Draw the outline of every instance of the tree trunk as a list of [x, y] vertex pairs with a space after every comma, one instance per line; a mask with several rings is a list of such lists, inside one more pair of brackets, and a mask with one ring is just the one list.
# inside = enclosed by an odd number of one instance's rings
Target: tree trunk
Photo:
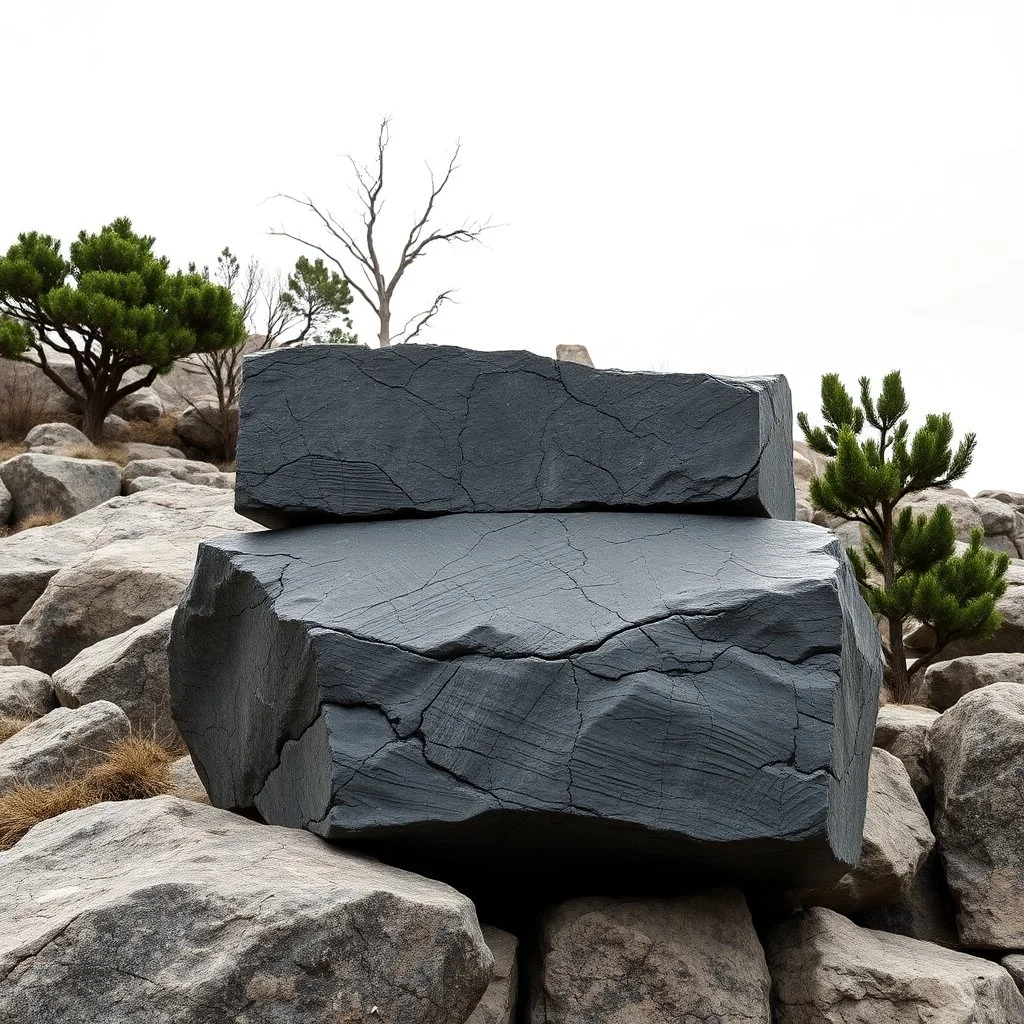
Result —
[[83, 408], [82, 431], [95, 445], [102, 440], [103, 426], [108, 410], [108, 398], [104, 391], [98, 389], [88, 396]]
[[[912, 687], [907, 670], [906, 653], [903, 636], [903, 619], [891, 615], [887, 620], [889, 635], [889, 667], [894, 701], [899, 704], [907, 704], [912, 702]], [[883, 528], [881, 538], [884, 588], [890, 593], [895, 581], [895, 565], [893, 531], [893, 509], [883, 506]]]
[[386, 296], [381, 296], [379, 315], [379, 332], [378, 337], [380, 348], [386, 348], [390, 346], [390, 309], [388, 300]]

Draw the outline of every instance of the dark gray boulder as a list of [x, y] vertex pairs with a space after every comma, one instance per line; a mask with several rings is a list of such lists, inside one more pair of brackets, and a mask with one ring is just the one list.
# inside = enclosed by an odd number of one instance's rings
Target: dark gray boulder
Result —
[[384, 351], [356, 346], [314, 346], [268, 352], [246, 358], [237, 459], [236, 510], [268, 527], [401, 514], [606, 509], [677, 509], [794, 519], [791, 394], [784, 377], [744, 378], [603, 370], [520, 351], [485, 352], [438, 346], [405, 345]]
[[590, 868], [614, 868], [623, 885], [630, 865], [644, 870], [633, 882], [645, 885], [659, 867], [679, 879], [680, 864], [698, 865], [730, 877], [791, 882], [837, 878], [858, 860], [864, 819], [867, 773], [881, 675], [879, 637], [838, 541], [824, 529], [798, 522], [650, 513], [476, 514], [330, 525], [217, 539], [201, 545], [195, 575], [174, 619], [169, 651], [173, 713], [214, 805], [257, 811], [270, 823], [304, 827], [333, 840], [370, 842], [375, 851], [503, 872], [566, 872], [578, 883]]

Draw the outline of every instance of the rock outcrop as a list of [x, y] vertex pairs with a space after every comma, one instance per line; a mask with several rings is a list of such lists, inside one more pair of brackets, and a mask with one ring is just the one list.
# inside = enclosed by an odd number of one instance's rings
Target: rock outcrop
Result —
[[40, 824], [0, 859], [0, 1019], [7, 1021], [59, 1021], [70, 1024], [176, 1021], [210, 1024], [244, 1020], [249, 1024], [307, 1024], [312, 1021], [462, 1024], [483, 995], [491, 976], [491, 959], [469, 900], [446, 886], [333, 848], [309, 834], [263, 826], [228, 812], [166, 796], [151, 800], [101, 804]]
[[617, 508], [700, 509], [794, 519], [790, 392], [784, 378], [739, 378], [600, 370], [522, 352], [480, 352], [440, 346], [405, 345], [389, 352], [354, 346], [314, 346], [263, 353], [246, 359], [237, 460], [236, 510], [268, 526], [413, 513], [502, 512]]
[[997, 652], [957, 658], [932, 664], [926, 671], [918, 689], [918, 699], [929, 707], [941, 712], [951, 707], [968, 692], [999, 682], [1024, 684], [1024, 653], [1005, 653]]
[[121, 491], [119, 468], [112, 462], [64, 457], [29, 452], [0, 463], [0, 477], [13, 499], [13, 518], [19, 521], [35, 515], [55, 514], [62, 518], [72, 517], [119, 495]]
[[874, 745], [898, 757], [906, 769], [915, 793], [925, 808], [930, 810], [932, 795], [928, 747], [928, 733], [938, 716], [938, 712], [929, 708], [912, 705], [884, 705], [879, 708], [875, 730]]
[[957, 927], [964, 946], [1015, 951], [1024, 949], [1024, 686], [1002, 682], [969, 693], [937, 720], [929, 735], [935, 792], [934, 830], [941, 846], [948, 882], [957, 904]]
[[26, 666], [13, 665], [5, 666], [0, 665], [0, 715], [19, 717], [30, 715], [41, 715], [57, 706], [57, 700], [50, 676]]
[[483, 997], [465, 1024], [515, 1024], [518, 986], [518, 965], [517, 960], [519, 944], [515, 936], [492, 926], [482, 925], [482, 934], [494, 960], [491, 981]]
[[587, 863], [658, 865], [705, 864], [747, 878], [824, 882], [842, 875], [859, 857], [869, 756], [880, 677], [878, 635], [839, 544], [826, 531], [805, 523], [671, 514], [570, 513], [473, 515], [332, 525], [225, 538], [202, 545], [195, 576], [175, 619], [170, 648], [172, 706], [176, 720], [215, 805], [256, 809], [269, 821], [308, 828], [334, 840], [361, 840], [458, 861], [503, 860], [508, 872], [567, 870], [578, 882]]

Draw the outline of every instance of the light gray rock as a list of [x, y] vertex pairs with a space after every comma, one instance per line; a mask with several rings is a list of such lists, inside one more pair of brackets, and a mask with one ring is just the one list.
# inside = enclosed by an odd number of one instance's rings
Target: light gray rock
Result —
[[469, 900], [446, 886], [342, 851], [301, 832], [262, 826], [232, 813], [164, 796], [150, 800], [105, 803], [63, 815], [34, 827], [11, 851], [0, 855], [0, 1019], [12, 1022], [59, 1021], [63, 1024], [136, 1024], [143, 1021], [177, 1021], [192, 1024], [310, 1024], [314, 1021], [462, 1024], [486, 990], [492, 961]]
[[[184, 443], [201, 452], [216, 454], [222, 450], [223, 444], [220, 412], [216, 403], [204, 403], [184, 409], [179, 416], [175, 431]], [[232, 408], [229, 412], [226, 426], [230, 434], [235, 435], [238, 429], [238, 411]]]
[[1024, 954], [1012, 954], [1002, 958], [1001, 964], [1010, 974], [1020, 991], [1024, 994]]
[[900, 759], [907, 771], [914, 790], [925, 809], [931, 807], [932, 791], [928, 754], [928, 731], [938, 716], [938, 711], [915, 705], [896, 705], [888, 704], [879, 708], [875, 731], [874, 745], [887, 751]]
[[986, 498], [995, 500], [1012, 507], [1017, 511], [1024, 513], [1024, 494], [1017, 492], [1001, 490], [983, 490], [976, 495], [976, 499], [981, 499]]
[[[1019, 575], [1019, 563], [1013, 563], [1007, 575], [1008, 587], [1003, 596], [996, 601], [996, 609], [1002, 617], [1002, 623], [994, 635], [987, 638], [963, 639], [954, 641], [942, 650], [943, 658], [951, 660], [970, 655], [990, 653], [1024, 653], [1024, 576]], [[906, 645], [911, 652], [928, 648], [932, 638], [931, 631], [926, 627], [919, 626], [909, 632]]]
[[823, 906], [847, 914], [900, 901], [908, 894], [915, 876], [934, 845], [934, 838], [927, 818], [918, 801], [905, 768], [899, 759], [886, 751], [874, 747], [871, 756], [862, 852], [859, 864], [832, 886], [822, 887], [802, 893], [796, 901], [803, 906]]
[[49, 676], [25, 666], [0, 666], [0, 715], [19, 717], [27, 715], [41, 715], [56, 707], [58, 702]]
[[128, 395], [116, 406], [114, 411], [128, 420], [154, 421], [164, 414], [164, 404], [158, 392], [153, 387], [144, 387]]
[[17, 664], [16, 660], [10, 651], [9, 646], [9, 641], [14, 629], [14, 625], [0, 625], [0, 666], [12, 666]]
[[560, 344], [556, 346], [556, 359], [560, 361], [566, 361], [576, 363], [590, 367], [595, 366], [585, 345], [577, 344]]
[[118, 415], [113, 413], [109, 413], [104, 420], [102, 433], [104, 442], [118, 442], [127, 438], [131, 432], [130, 424], [125, 419]]
[[256, 809], [270, 822], [309, 827], [336, 841], [367, 840], [491, 873], [501, 857], [510, 873], [539, 865], [580, 879], [587, 863], [603, 858], [676, 872], [683, 861], [766, 878], [834, 880], [856, 862], [860, 848], [869, 755], [880, 680], [880, 638], [840, 547], [827, 531], [799, 522], [651, 513], [477, 514], [332, 525], [223, 538], [201, 547], [195, 575], [172, 629], [170, 660], [174, 715], [215, 805]]
[[924, 704], [941, 712], [951, 707], [966, 693], [999, 682], [1024, 683], [1024, 653], [1005, 653], [1000, 652], [961, 657], [933, 664], [925, 671], [917, 696]]
[[482, 925], [483, 937], [494, 959], [491, 981], [483, 997], [465, 1024], [515, 1024], [518, 979], [517, 956], [519, 943], [515, 936], [489, 925]]
[[961, 541], [969, 541], [973, 529], [980, 528], [985, 536], [984, 545], [994, 550], [1005, 552], [1015, 558], [1024, 557], [1024, 516], [1013, 507], [995, 499], [986, 497], [970, 498], [965, 492], [952, 488], [930, 488], [908, 496], [899, 507], [910, 506], [916, 513], [929, 514], [940, 504], [945, 505], [951, 513], [957, 537]]
[[108, 700], [117, 704], [128, 716], [133, 725], [144, 735], [155, 735], [170, 745], [179, 740], [177, 729], [171, 716], [167, 659], [167, 644], [174, 611], [173, 606], [149, 620], [86, 648], [53, 674], [53, 686], [63, 706], [76, 707], [97, 700]]
[[[17, 626], [8, 644], [19, 662], [52, 674], [94, 644], [138, 626], [177, 604], [191, 577], [197, 544], [192, 538], [153, 537], [141, 540], [118, 541], [86, 554], [51, 577], [44, 591]], [[153, 692], [145, 686], [147, 699]]]
[[956, 901], [958, 933], [964, 946], [1015, 951], [1024, 949], [1024, 686], [999, 682], [967, 694], [935, 722], [929, 736], [935, 796], [934, 830], [942, 851], [948, 883]]
[[1001, 1024], [1024, 1020], [1024, 999], [1005, 969], [996, 963], [902, 936], [861, 928], [829, 909], [815, 908], [790, 917], [769, 935], [765, 948], [775, 992], [778, 1024]]
[[540, 927], [538, 962], [532, 966], [527, 1021], [531, 1024], [593, 1024], [600, 1021], [646, 1024], [677, 1024], [691, 1021], [703, 1024], [770, 1024], [769, 990], [771, 984], [763, 952], [741, 891], [722, 887], [678, 899], [620, 900], [593, 898], [573, 900], [545, 912]]
[[183, 460], [188, 457], [179, 449], [171, 446], [157, 445], [139, 442], [127, 442], [122, 445], [126, 456], [130, 461], [148, 459], [179, 459]]
[[[197, 474], [183, 478], [182, 482], [230, 491], [234, 491], [234, 475], [218, 472]], [[125, 484], [123, 488], [125, 494], [133, 494], [142, 491], [165, 486], [169, 483], [175, 482], [175, 478], [168, 476], [137, 476], [129, 483]]]
[[127, 486], [140, 477], [160, 477], [188, 482], [206, 482], [195, 478], [219, 475], [218, 467], [211, 463], [177, 458], [136, 459], [125, 465], [121, 473], [122, 484]]
[[85, 434], [70, 424], [63, 422], [55, 422], [37, 425], [30, 430], [25, 439], [25, 444], [29, 451], [43, 450], [72, 450], [91, 447], [91, 443]]
[[10, 492], [0, 479], [0, 527], [6, 525], [13, 515], [14, 509], [14, 501]]
[[13, 515], [15, 519], [24, 519], [33, 515], [55, 512], [64, 518], [69, 518], [96, 506], [120, 494], [120, 478], [118, 465], [110, 462], [72, 458], [28, 452], [0, 464], [0, 478], [12, 496], [14, 505]]
[[626, 508], [689, 509], [794, 519], [790, 392], [784, 377], [738, 378], [602, 370], [522, 352], [483, 352], [442, 346], [404, 345], [386, 351], [356, 346], [315, 346], [266, 352], [246, 359], [237, 462], [236, 510], [270, 526], [416, 512], [495, 512]]
[[209, 799], [201, 780], [195, 770], [192, 760], [188, 754], [177, 759], [172, 763], [170, 768], [173, 787], [173, 795], [183, 798], [209, 804]]
[[26, 614], [59, 570], [73, 565], [89, 553], [115, 541], [140, 540], [152, 537], [175, 541], [188, 541], [196, 548], [200, 540], [234, 531], [257, 529], [252, 522], [233, 513], [231, 495], [223, 491], [178, 482], [158, 490], [112, 500], [66, 521], [6, 538], [0, 545], [0, 624], [15, 624]]
[[106, 701], [98, 701], [77, 709], [57, 708], [31, 723], [0, 745], [0, 793], [18, 781], [40, 786], [50, 785], [64, 774], [78, 775], [103, 760], [105, 753], [114, 743], [130, 735], [130, 726], [127, 716], [115, 705]]

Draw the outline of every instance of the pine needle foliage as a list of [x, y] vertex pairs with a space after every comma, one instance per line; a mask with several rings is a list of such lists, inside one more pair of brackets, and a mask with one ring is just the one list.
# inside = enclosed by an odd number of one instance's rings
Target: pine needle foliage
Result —
[[[862, 551], [847, 549], [868, 606], [887, 626], [884, 648], [894, 699], [902, 704], [911, 701], [915, 679], [953, 640], [991, 636], [1002, 622], [994, 604], [1005, 591], [1009, 556], [984, 549], [982, 531], [974, 530], [967, 550], [957, 555], [955, 528], [949, 509], [941, 504], [931, 514], [915, 514], [911, 507], [896, 508], [904, 498], [928, 488], [943, 488], [963, 477], [971, 463], [976, 445], [975, 435], [969, 432], [953, 450], [954, 429], [949, 414], [930, 414], [912, 437], [906, 417], [909, 407], [899, 370], [886, 374], [876, 400], [868, 377], [859, 378], [859, 401], [853, 398], [835, 373], [823, 375], [821, 389], [823, 426], [812, 426], [806, 413], [797, 416], [808, 446], [832, 459], [824, 473], [810, 481], [810, 499], [814, 508], [867, 528], [869, 538]], [[909, 669], [903, 638], [904, 626], [911, 618], [931, 628], [932, 645]]]

